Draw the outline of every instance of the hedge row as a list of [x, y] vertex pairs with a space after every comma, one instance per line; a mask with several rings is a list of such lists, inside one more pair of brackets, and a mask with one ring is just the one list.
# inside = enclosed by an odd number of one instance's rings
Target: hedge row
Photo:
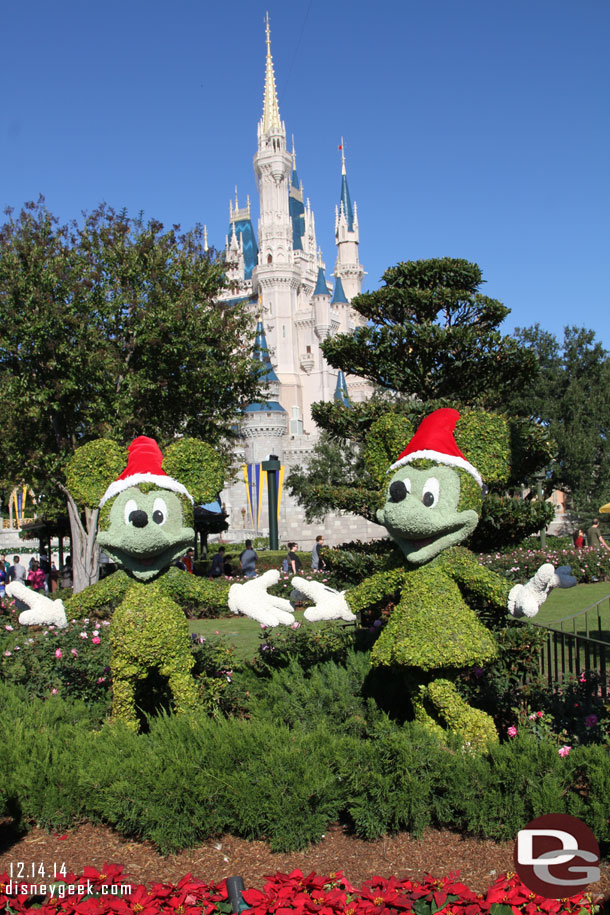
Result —
[[264, 720], [211, 720], [203, 715], [165, 716], [151, 720], [149, 734], [134, 734], [119, 723], [108, 723], [92, 732], [89, 707], [80, 702], [29, 700], [24, 690], [0, 685], [0, 702], [5, 710], [0, 719], [0, 816], [12, 815], [20, 825], [36, 824], [60, 831], [79, 820], [108, 824], [124, 835], [152, 841], [165, 854], [226, 832], [249, 839], [268, 839], [274, 850], [292, 851], [319, 840], [331, 823], [338, 820], [351, 824], [357, 835], [371, 839], [402, 829], [419, 836], [428, 825], [498, 840], [512, 839], [529, 820], [550, 811], [571, 813], [586, 822], [606, 849], [610, 843], [607, 806], [610, 793], [610, 756], [605, 746], [578, 747], [563, 759], [553, 744], [522, 737], [494, 748], [488, 757], [472, 758], [456, 746], [444, 747], [414, 725], [398, 726], [382, 716], [372, 727], [367, 741], [320, 726], [308, 731]]

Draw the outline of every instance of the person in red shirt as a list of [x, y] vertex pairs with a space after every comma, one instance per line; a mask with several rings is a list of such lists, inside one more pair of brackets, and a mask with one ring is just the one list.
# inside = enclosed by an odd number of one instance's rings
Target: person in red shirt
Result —
[[190, 574], [194, 574], [194, 569], [193, 565], [194, 561], [194, 548], [189, 548], [183, 559], [186, 569]]

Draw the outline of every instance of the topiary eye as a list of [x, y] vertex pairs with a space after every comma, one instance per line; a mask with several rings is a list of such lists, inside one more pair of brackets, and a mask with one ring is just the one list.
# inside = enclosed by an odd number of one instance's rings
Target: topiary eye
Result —
[[153, 509], [152, 518], [153, 522], [159, 525], [163, 525], [167, 519], [168, 511], [165, 501], [161, 498], [156, 498], [153, 505]]
[[403, 481], [393, 481], [389, 488], [389, 501], [396, 503], [405, 499], [407, 494], [411, 492], [411, 484], [408, 478]]
[[437, 478], [432, 477], [427, 480], [423, 489], [422, 502], [426, 507], [431, 508], [435, 507], [438, 502], [439, 498], [440, 485]]
[[135, 499], [129, 499], [126, 503], [124, 507], [124, 520], [125, 524], [130, 524], [131, 520], [130, 516], [133, 512], [139, 510]]

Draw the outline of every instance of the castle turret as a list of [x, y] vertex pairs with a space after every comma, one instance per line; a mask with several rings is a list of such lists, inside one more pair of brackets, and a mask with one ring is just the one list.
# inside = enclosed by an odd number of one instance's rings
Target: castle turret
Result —
[[279, 402], [280, 383], [273, 367], [262, 322], [257, 323], [255, 342], [253, 352], [253, 362], [260, 373], [259, 379], [266, 384], [268, 400], [249, 404], [244, 411], [241, 424], [241, 431], [246, 441], [246, 462], [251, 463], [258, 463], [271, 453], [276, 453], [281, 459], [283, 454], [282, 440], [288, 429], [288, 415]]
[[335, 224], [335, 235], [337, 247], [337, 258], [334, 274], [337, 279], [341, 279], [344, 292], [347, 296], [349, 301], [361, 292], [364, 270], [359, 261], [358, 249], [359, 245], [359, 231], [357, 210], [356, 203], [352, 204], [347, 180], [343, 140], [341, 145], [342, 173], [340, 203], [336, 209]]

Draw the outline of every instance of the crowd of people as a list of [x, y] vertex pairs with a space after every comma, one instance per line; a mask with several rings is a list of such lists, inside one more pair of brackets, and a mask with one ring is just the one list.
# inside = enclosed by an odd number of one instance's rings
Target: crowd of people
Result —
[[[11, 564], [5, 555], [0, 556], [0, 596], [4, 596], [6, 585], [13, 581], [21, 582], [36, 591], [50, 593], [56, 590], [60, 586], [68, 588], [71, 584], [71, 572], [70, 557], [68, 556], [60, 574], [54, 562], [42, 552], [38, 558], [32, 555], [27, 566], [23, 564], [19, 555], [14, 555]], [[65, 572], [69, 567], [70, 571], [69, 582], [64, 582]]]
[[[250, 579], [257, 575], [257, 565], [258, 555], [253, 547], [252, 542], [249, 538], [245, 543], [245, 547], [237, 558], [227, 552], [226, 547], [221, 544], [212, 558], [208, 573], [209, 578], [230, 577], [240, 575]], [[303, 570], [303, 564], [297, 552], [299, 545], [291, 540], [288, 544], [288, 552], [282, 563], [282, 571], [296, 575]], [[324, 542], [324, 535], [318, 535], [312, 550], [311, 567], [313, 571], [320, 571], [327, 568], [321, 553]], [[192, 547], [174, 564], [179, 568], [194, 575], [194, 565], [195, 553]]]

